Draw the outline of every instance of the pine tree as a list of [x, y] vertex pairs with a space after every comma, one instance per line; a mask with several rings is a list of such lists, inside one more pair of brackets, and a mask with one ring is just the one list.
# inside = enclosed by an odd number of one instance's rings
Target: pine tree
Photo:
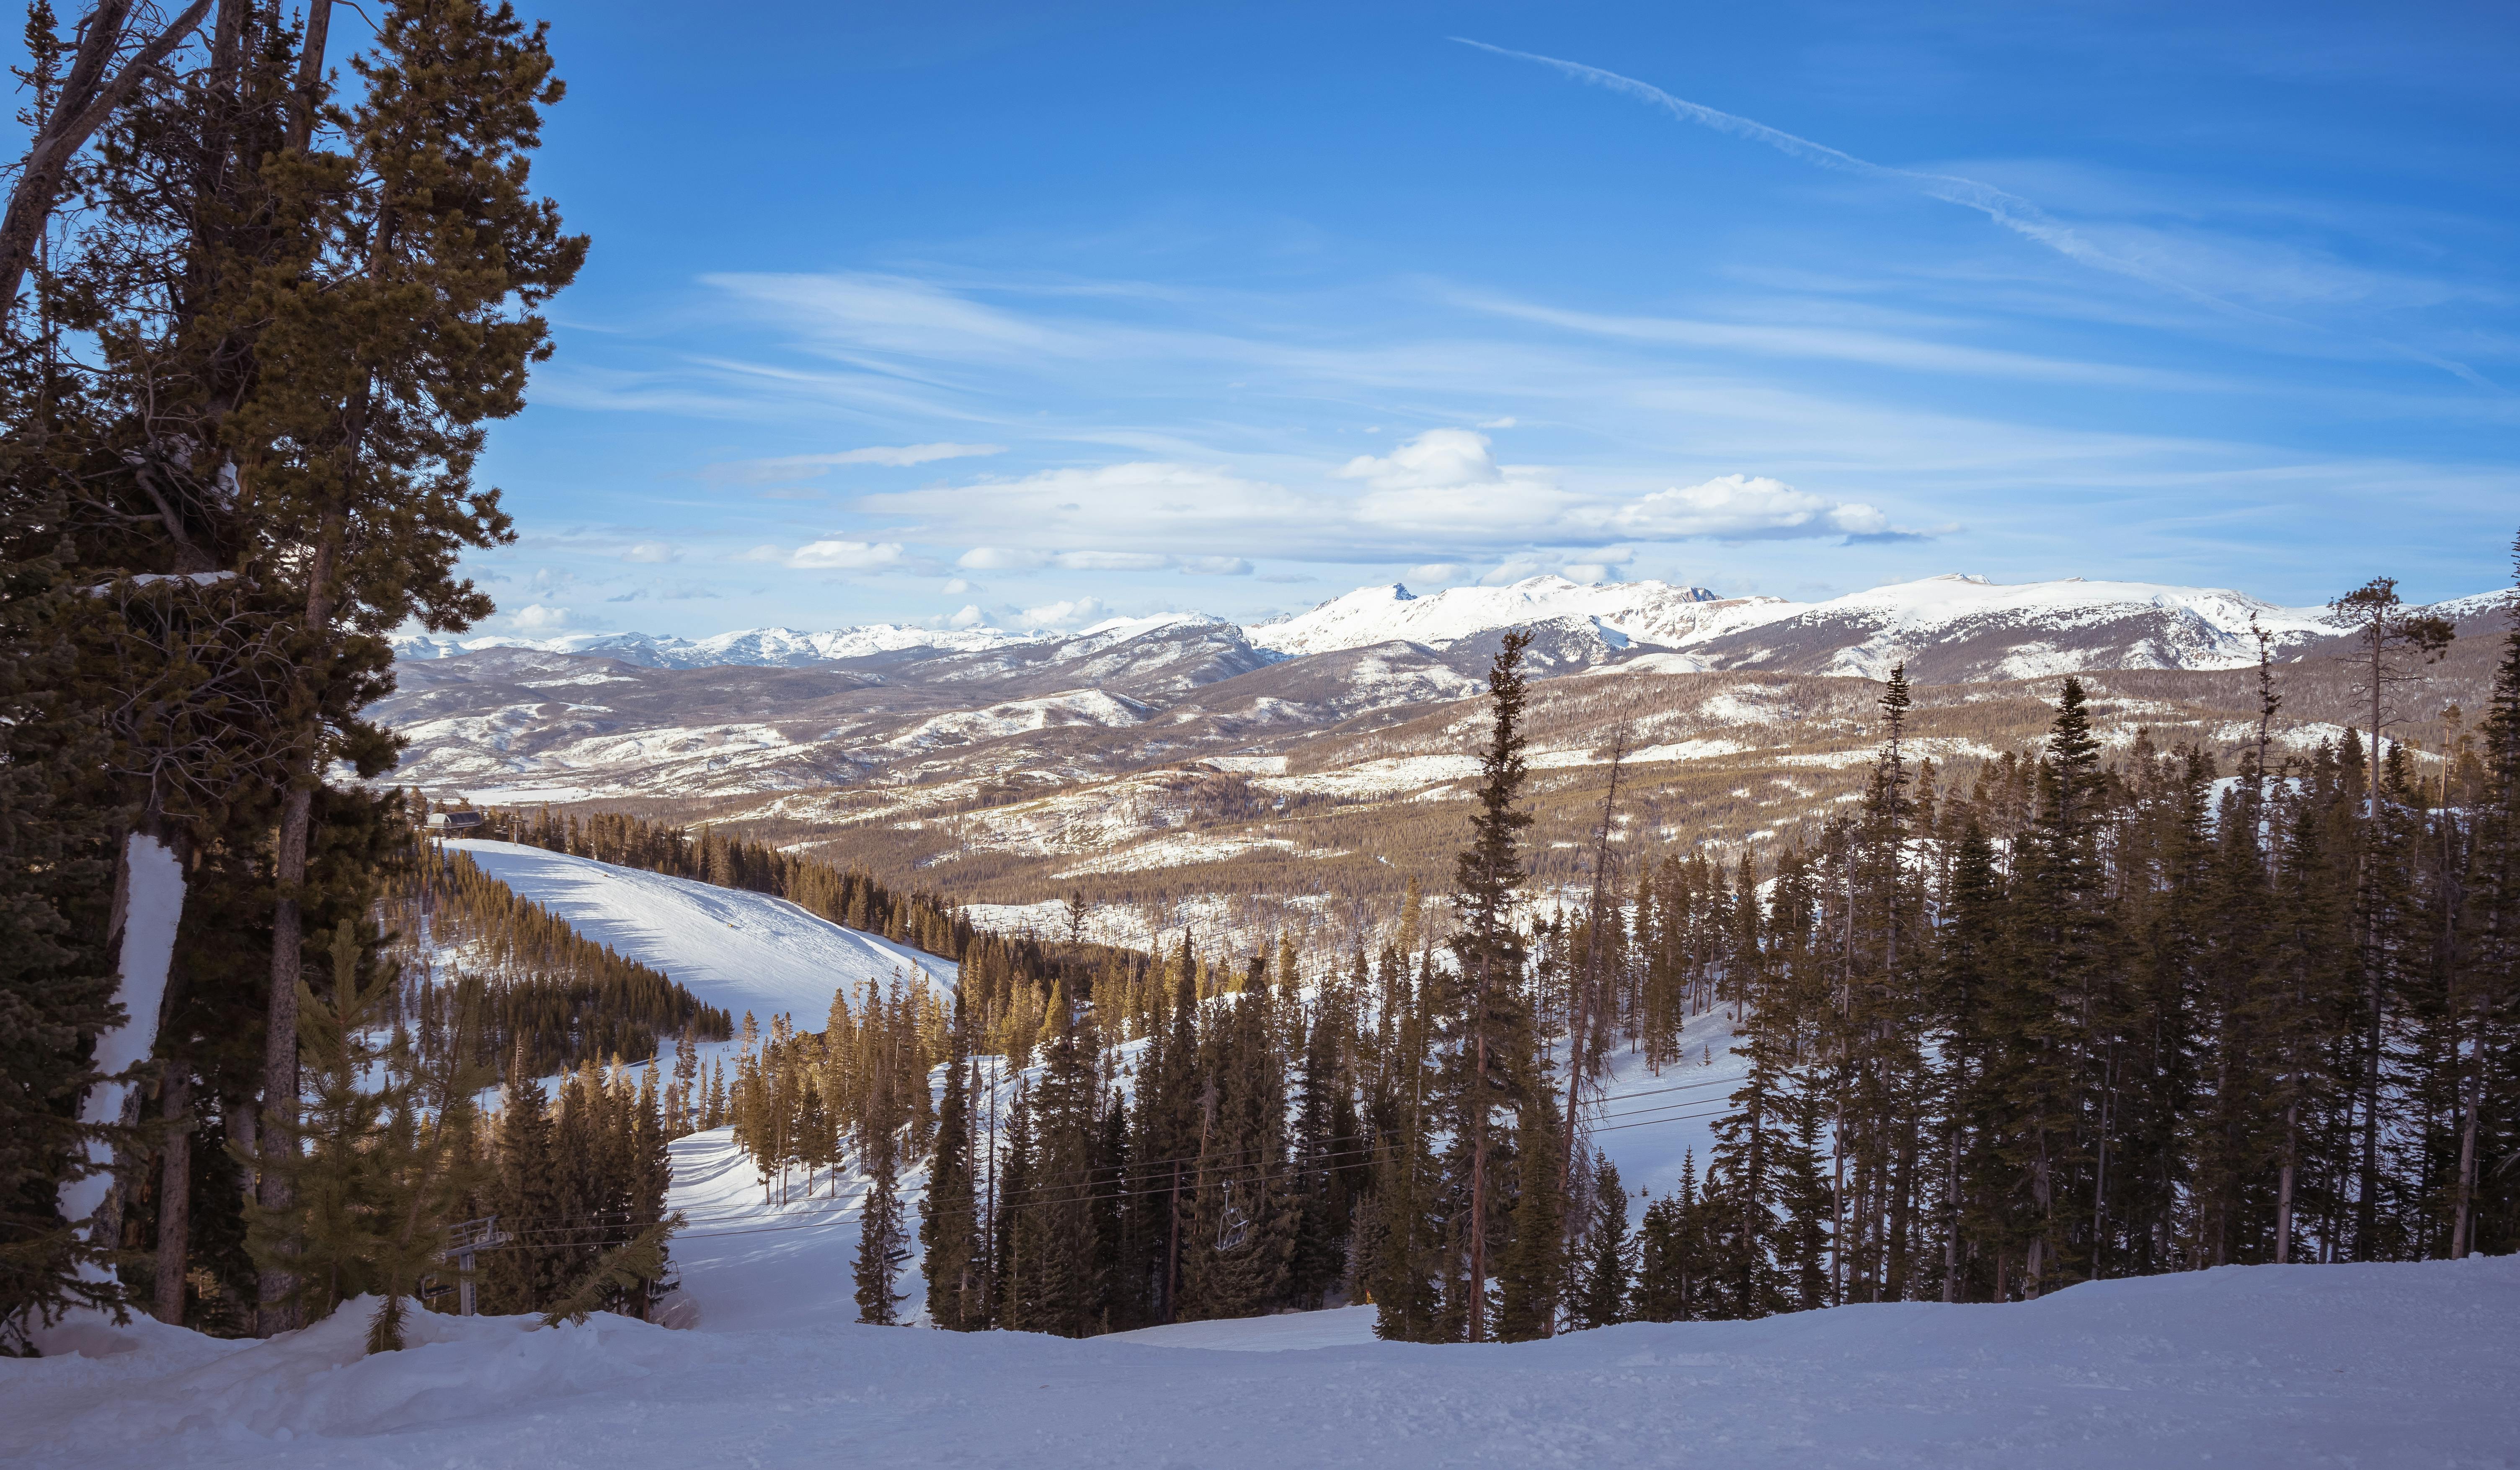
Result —
[[921, 1202], [920, 1239], [928, 1316], [934, 1325], [945, 1330], [971, 1330], [985, 1320], [978, 1272], [978, 1219], [974, 1188], [971, 1104], [972, 1079], [968, 1052], [968, 1022], [963, 992], [956, 991], [952, 1039], [927, 1188]]
[[1390, 967], [1395, 977], [1389, 1003], [1398, 1011], [1394, 1049], [1386, 1063], [1379, 1114], [1388, 1120], [1377, 1150], [1368, 1281], [1376, 1309], [1376, 1336], [1391, 1341], [1435, 1341], [1439, 1330], [1437, 1189], [1440, 1175], [1432, 1144], [1437, 1086], [1428, 1058], [1431, 1024], [1427, 1004], [1437, 984], [1430, 953], [1421, 952], [1419, 981], [1413, 987], [1407, 977], [1405, 953], [1395, 950]]
[[[458, 554], [512, 535], [495, 494], [472, 485], [485, 422], [519, 411], [528, 365], [549, 355], [547, 327], [533, 309], [575, 277], [587, 241], [562, 234], [555, 205], [528, 193], [528, 158], [538, 144], [541, 112], [561, 100], [541, 26], [529, 29], [507, 9], [460, 2], [393, 5], [382, 14], [372, 54], [352, 61], [363, 87], [343, 131], [344, 155], [281, 154], [272, 167], [275, 209], [304, 223], [308, 256], [296, 289], [242, 295], [226, 308], [260, 318], [259, 353], [290, 371], [262, 375], [228, 423], [252, 468], [264, 543], [280, 551], [260, 569], [276, 591], [300, 597], [306, 648], [290, 704], [292, 769], [280, 785], [266, 1096], [282, 1112], [296, 1094], [292, 1038], [302, 918], [295, 890], [305, 882], [315, 790], [329, 762], [353, 752], [362, 775], [380, 775], [392, 761], [382, 735], [357, 724], [353, 710], [375, 696], [390, 651], [373, 630], [414, 620], [435, 629], [459, 628], [490, 611], [488, 599], [455, 574]], [[264, 1206], [280, 1208], [286, 1168], [274, 1163]], [[265, 1292], [287, 1293], [287, 1273], [273, 1271]]]
[[1565, 1198], [1556, 1155], [1558, 1129], [1553, 1093], [1540, 1089], [1525, 1100], [1515, 1135], [1515, 1196], [1512, 1238], [1499, 1267], [1501, 1296], [1495, 1333], [1500, 1341], [1520, 1341], [1549, 1337], [1554, 1332], [1560, 1300], [1567, 1278]]
[[893, 1080], [887, 1077], [878, 1081], [863, 1130], [859, 1163], [870, 1180], [860, 1214], [860, 1230], [854, 1269], [855, 1292], [860, 1323], [890, 1326], [898, 1322], [898, 1308], [906, 1296], [895, 1288], [896, 1272], [910, 1253], [897, 1188], [897, 1136], [900, 1109], [893, 1092]]
[[1597, 1153], [1592, 1167], [1594, 1211], [1584, 1235], [1585, 1255], [1579, 1283], [1570, 1307], [1573, 1325], [1581, 1329], [1611, 1325], [1628, 1319], [1628, 1301], [1635, 1249], [1631, 1239], [1628, 1199], [1616, 1168], [1605, 1154]]
[[1297, 1241], [1298, 1208], [1286, 1154], [1286, 1099], [1282, 1057], [1276, 1048], [1273, 996], [1266, 987], [1235, 997], [1200, 1050], [1208, 1080], [1200, 1098], [1201, 1128], [1192, 1197], [1185, 1230], [1182, 1317], [1190, 1319], [1252, 1315], [1282, 1304], [1289, 1286], [1289, 1269]]
[[1033, 1210], [1035, 1150], [1032, 1102], [1029, 1090], [1019, 1078], [1010, 1106], [992, 1206], [991, 1284], [996, 1297], [990, 1325], [1010, 1330], [1032, 1330], [1036, 1324], [1041, 1273], [1038, 1214]]
[[1518, 1032], [1523, 1018], [1517, 999], [1526, 953], [1509, 912], [1513, 896], [1524, 879], [1518, 834], [1534, 818], [1516, 806], [1527, 775], [1522, 721], [1527, 690], [1520, 664], [1531, 635], [1517, 631], [1506, 634], [1488, 676], [1491, 735], [1481, 753], [1481, 777], [1470, 845], [1456, 857], [1455, 905], [1462, 928], [1454, 941], [1457, 994], [1451, 1006], [1447, 1091], [1456, 1113], [1456, 1151], [1462, 1156], [1464, 1261], [1463, 1331], [1470, 1342], [1485, 1340], [1491, 1241], [1503, 1230], [1498, 1208], [1503, 1196], [1490, 1177], [1494, 1110], [1512, 1103], [1527, 1080], [1508, 1071], [1528, 1049]]
[[1674, 1192], [1651, 1201], [1644, 1212], [1637, 1242], [1638, 1262], [1630, 1308], [1634, 1319], [1649, 1321], [1692, 1320], [1704, 1315], [1704, 1278], [1708, 1268], [1702, 1240], [1706, 1213], [1698, 1192], [1698, 1179], [1693, 1153], [1686, 1153], [1680, 1180]]
[[[280, 1120], [294, 1146], [285, 1157], [291, 1204], [285, 1211], [250, 1210], [251, 1249], [263, 1270], [288, 1272], [305, 1319], [319, 1319], [347, 1298], [373, 1292], [386, 1299], [368, 1338], [371, 1352], [400, 1348], [401, 1307], [442, 1252], [448, 1224], [469, 1183], [457, 1174], [457, 1133], [468, 1126], [469, 1078], [450, 1073], [433, 1095], [425, 1095], [406, 1039], [382, 1047], [372, 1039], [389, 987], [384, 976], [363, 980], [359, 971], [372, 958], [346, 918], [332, 935], [333, 980], [325, 998], [306, 988], [297, 1008], [301, 1036], [313, 1064], [313, 1099], [302, 1117]], [[382, 1086], [371, 1074], [382, 1067]]]

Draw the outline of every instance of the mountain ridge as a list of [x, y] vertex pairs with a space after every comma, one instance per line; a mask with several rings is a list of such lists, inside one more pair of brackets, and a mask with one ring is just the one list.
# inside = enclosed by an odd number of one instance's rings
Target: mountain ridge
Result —
[[[695, 639], [633, 632], [565, 634], [554, 637], [397, 635], [396, 657], [416, 663], [500, 648], [606, 656], [645, 668], [798, 667], [897, 653], [980, 653], [1026, 645], [1113, 644], [1171, 627], [1233, 628], [1258, 653], [1285, 658], [1408, 642], [1439, 651], [1516, 626], [1552, 625], [1566, 637], [1597, 646], [1591, 663], [1639, 652], [1702, 652], [1708, 668], [1761, 665], [1760, 630], [1785, 628], [1797, 649], [1838, 634], [1842, 668], [1803, 670], [1880, 678], [1903, 643], [1951, 637], [1955, 627], [2053, 626], [2062, 631], [2087, 630], [2105, 622], [2152, 621], [2121, 639], [2130, 667], [2228, 668], [2254, 661], [2257, 647], [2246, 627], [2254, 614], [2284, 653], [2336, 631], [2323, 608], [2287, 607], [2228, 589], [2078, 578], [2010, 584], [1950, 572], [1806, 603], [1766, 596], [1726, 597], [1708, 589], [1650, 580], [1586, 584], [1549, 573], [1500, 587], [1461, 587], [1419, 596], [1399, 582], [1361, 587], [1297, 613], [1240, 624], [1196, 611], [1106, 619], [1073, 632], [877, 623], [813, 632], [782, 627], [740, 630]], [[2439, 604], [2468, 616], [2503, 594], [2488, 591]], [[2015, 677], [2046, 670], [2035, 655], [1983, 677]]]

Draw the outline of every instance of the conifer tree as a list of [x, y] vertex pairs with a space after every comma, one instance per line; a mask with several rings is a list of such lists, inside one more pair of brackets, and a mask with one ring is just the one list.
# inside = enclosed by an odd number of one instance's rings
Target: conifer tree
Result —
[[974, 1183], [971, 1107], [972, 1074], [968, 1051], [968, 1017], [960, 989], [954, 1001], [954, 1026], [927, 1188], [921, 1201], [920, 1240], [929, 1320], [944, 1330], [971, 1330], [986, 1320], [978, 1275], [978, 1221]]
[[1495, 1333], [1500, 1341], [1521, 1341], [1552, 1336], [1567, 1276], [1565, 1199], [1555, 1153], [1559, 1137], [1553, 1092], [1536, 1089], [1525, 1100], [1515, 1133], [1515, 1198], [1512, 1236], [1498, 1272], [1501, 1291]]
[[894, 1081], [888, 1077], [877, 1082], [863, 1129], [860, 1163], [870, 1181], [860, 1215], [860, 1230], [854, 1269], [855, 1292], [861, 1324], [896, 1325], [899, 1306], [906, 1297], [895, 1288], [896, 1272], [910, 1253], [897, 1188], [897, 1141], [899, 1107], [893, 1096]]
[[1435, 1283], [1439, 1272], [1436, 1201], [1439, 1173], [1432, 1146], [1437, 1088], [1428, 1057], [1431, 1024], [1427, 1003], [1436, 986], [1431, 955], [1421, 952], [1419, 980], [1414, 987], [1407, 978], [1405, 957], [1395, 950], [1391, 967], [1397, 978], [1391, 993], [1400, 1016], [1395, 1032], [1396, 1048], [1384, 1067], [1385, 1092], [1379, 1112], [1390, 1120], [1377, 1152], [1368, 1280], [1377, 1311], [1375, 1332], [1384, 1341], [1435, 1341], [1440, 1322]]
[[1685, 1153], [1680, 1181], [1673, 1192], [1650, 1202], [1644, 1212], [1637, 1241], [1638, 1263], [1630, 1309], [1634, 1319], [1651, 1321], [1692, 1320], [1704, 1314], [1703, 1279], [1707, 1267], [1702, 1242], [1705, 1220], [1693, 1153]]
[[1592, 1168], [1593, 1213], [1584, 1234], [1584, 1258], [1579, 1284], [1572, 1300], [1570, 1315], [1574, 1326], [1584, 1328], [1612, 1325], [1628, 1319], [1628, 1299], [1633, 1268], [1629, 1202], [1617, 1170], [1606, 1155], [1597, 1152]]
[[1511, 914], [1512, 898], [1524, 879], [1518, 835], [1534, 819], [1517, 805], [1527, 774], [1522, 724], [1527, 690], [1520, 663], [1531, 640], [1527, 631], [1506, 633], [1488, 677], [1491, 734], [1481, 752], [1481, 775], [1470, 843], [1456, 859], [1455, 905], [1461, 927], [1454, 941], [1457, 996], [1450, 1006], [1449, 1092], [1456, 1110], [1457, 1151], [1462, 1155], [1466, 1200], [1464, 1331], [1470, 1342], [1485, 1340], [1491, 1241], [1503, 1223], [1494, 1219], [1501, 1194], [1490, 1178], [1494, 1112], [1529, 1082], [1509, 1071], [1524, 1054], [1518, 993], [1526, 954]]

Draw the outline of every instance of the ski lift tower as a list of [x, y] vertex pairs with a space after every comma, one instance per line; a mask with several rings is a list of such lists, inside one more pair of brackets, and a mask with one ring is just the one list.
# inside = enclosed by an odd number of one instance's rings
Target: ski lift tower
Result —
[[[455, 1269], [457, 1278], [452, 1285], [458, 1296], [458, 1314], [468, 1316], [476, 1314], [474, 1265], [476, 1252], [513, 1243], [514, 1237], [495, 1228], [498, 1218], [494, 1215], [458, 1224], [451, 1228], [449, 1244], [440, 1257]], [[433, 1296], [441, 1294], [450, 1287], [441, 1284], [427, 1294]]]

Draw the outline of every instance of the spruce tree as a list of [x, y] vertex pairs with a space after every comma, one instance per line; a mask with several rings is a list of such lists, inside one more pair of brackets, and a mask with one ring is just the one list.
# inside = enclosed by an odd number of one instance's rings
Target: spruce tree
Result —
[[1461, 927], [1454, 942], [1455, 994], [1448, 1007], [1448, 1085], [1462, 1174], [1464, 1261], [1463, 1331], [1470, 1342], [1486, 1339], [1491, 1241], [1503, 1232], [1502, 1192], [1490, 1175], [1495, 1110], [1511, 1104], [1530, 1079], [1511, 1075], [1515, 1060], [1527, 1055], [1519, 992], [1526, 950], [1510, 913], [1513, 897], [1524, 880], [1519, 834], [1534, 819], [1517, 805], [1527, 774], [1522, 724], [1527, 694], [1521, 662], [1532, 637], [1520, 630], [1506, 633], [1487, 678], [1491, 732], [1480, 753], [1481, 774], [1469, 846], [1457, 855], [1454, 901]]
[[1556, 1155], [1559, 1134], [1553, 1091], [1541, 1088], [1526, 1097], [1514, 1134], [1514, 1201], [1511, 1237], [1499, 1269], [1500, 1299], [1495, 1334], [1500, 1341], [1529, 1340], [1552, 1336], [1567, 1276], [1565, 1193]]
[[897, 1190], [897, 1139], [899, 1107], [894, 1097], [891, 1078], [878, 1082], [862, 1131], [860, 1165], [870, 1181], [860, 1212], [860, 1229], [854, 1268], [855, 1299], [859, 1309], [858, 1321], [872, 1325], [895, 1325], [904, 1294], [896, 1290], [895, 1279], [900, 1265], [909, 1258], [909, 1245]]
[[1635, 1247], [1631, 1239], [1629, 1201], [1615, 1166], [1604, 1154], [1597, 1153], [1593, 1165], [1593, 1213], [1584, 1235], [1584, 1256], [1580, 1280], [1571, 1305], [1572, 1325], [1581, 1328], [1612, 1325], [1628, 1319], [1628, 1302]]
[[971, 1107], [972, 1076], [968, 1052], [968, 1020], [963, 994], [958, 988], [954, 1003], [954, 1025], [927, 1187], [921, 1202], [920, 1240], [929, 1320], [945, 1330], [972, 1330], [985, 1315], [979, 1301], [977, 1216], [974, 1181]]

